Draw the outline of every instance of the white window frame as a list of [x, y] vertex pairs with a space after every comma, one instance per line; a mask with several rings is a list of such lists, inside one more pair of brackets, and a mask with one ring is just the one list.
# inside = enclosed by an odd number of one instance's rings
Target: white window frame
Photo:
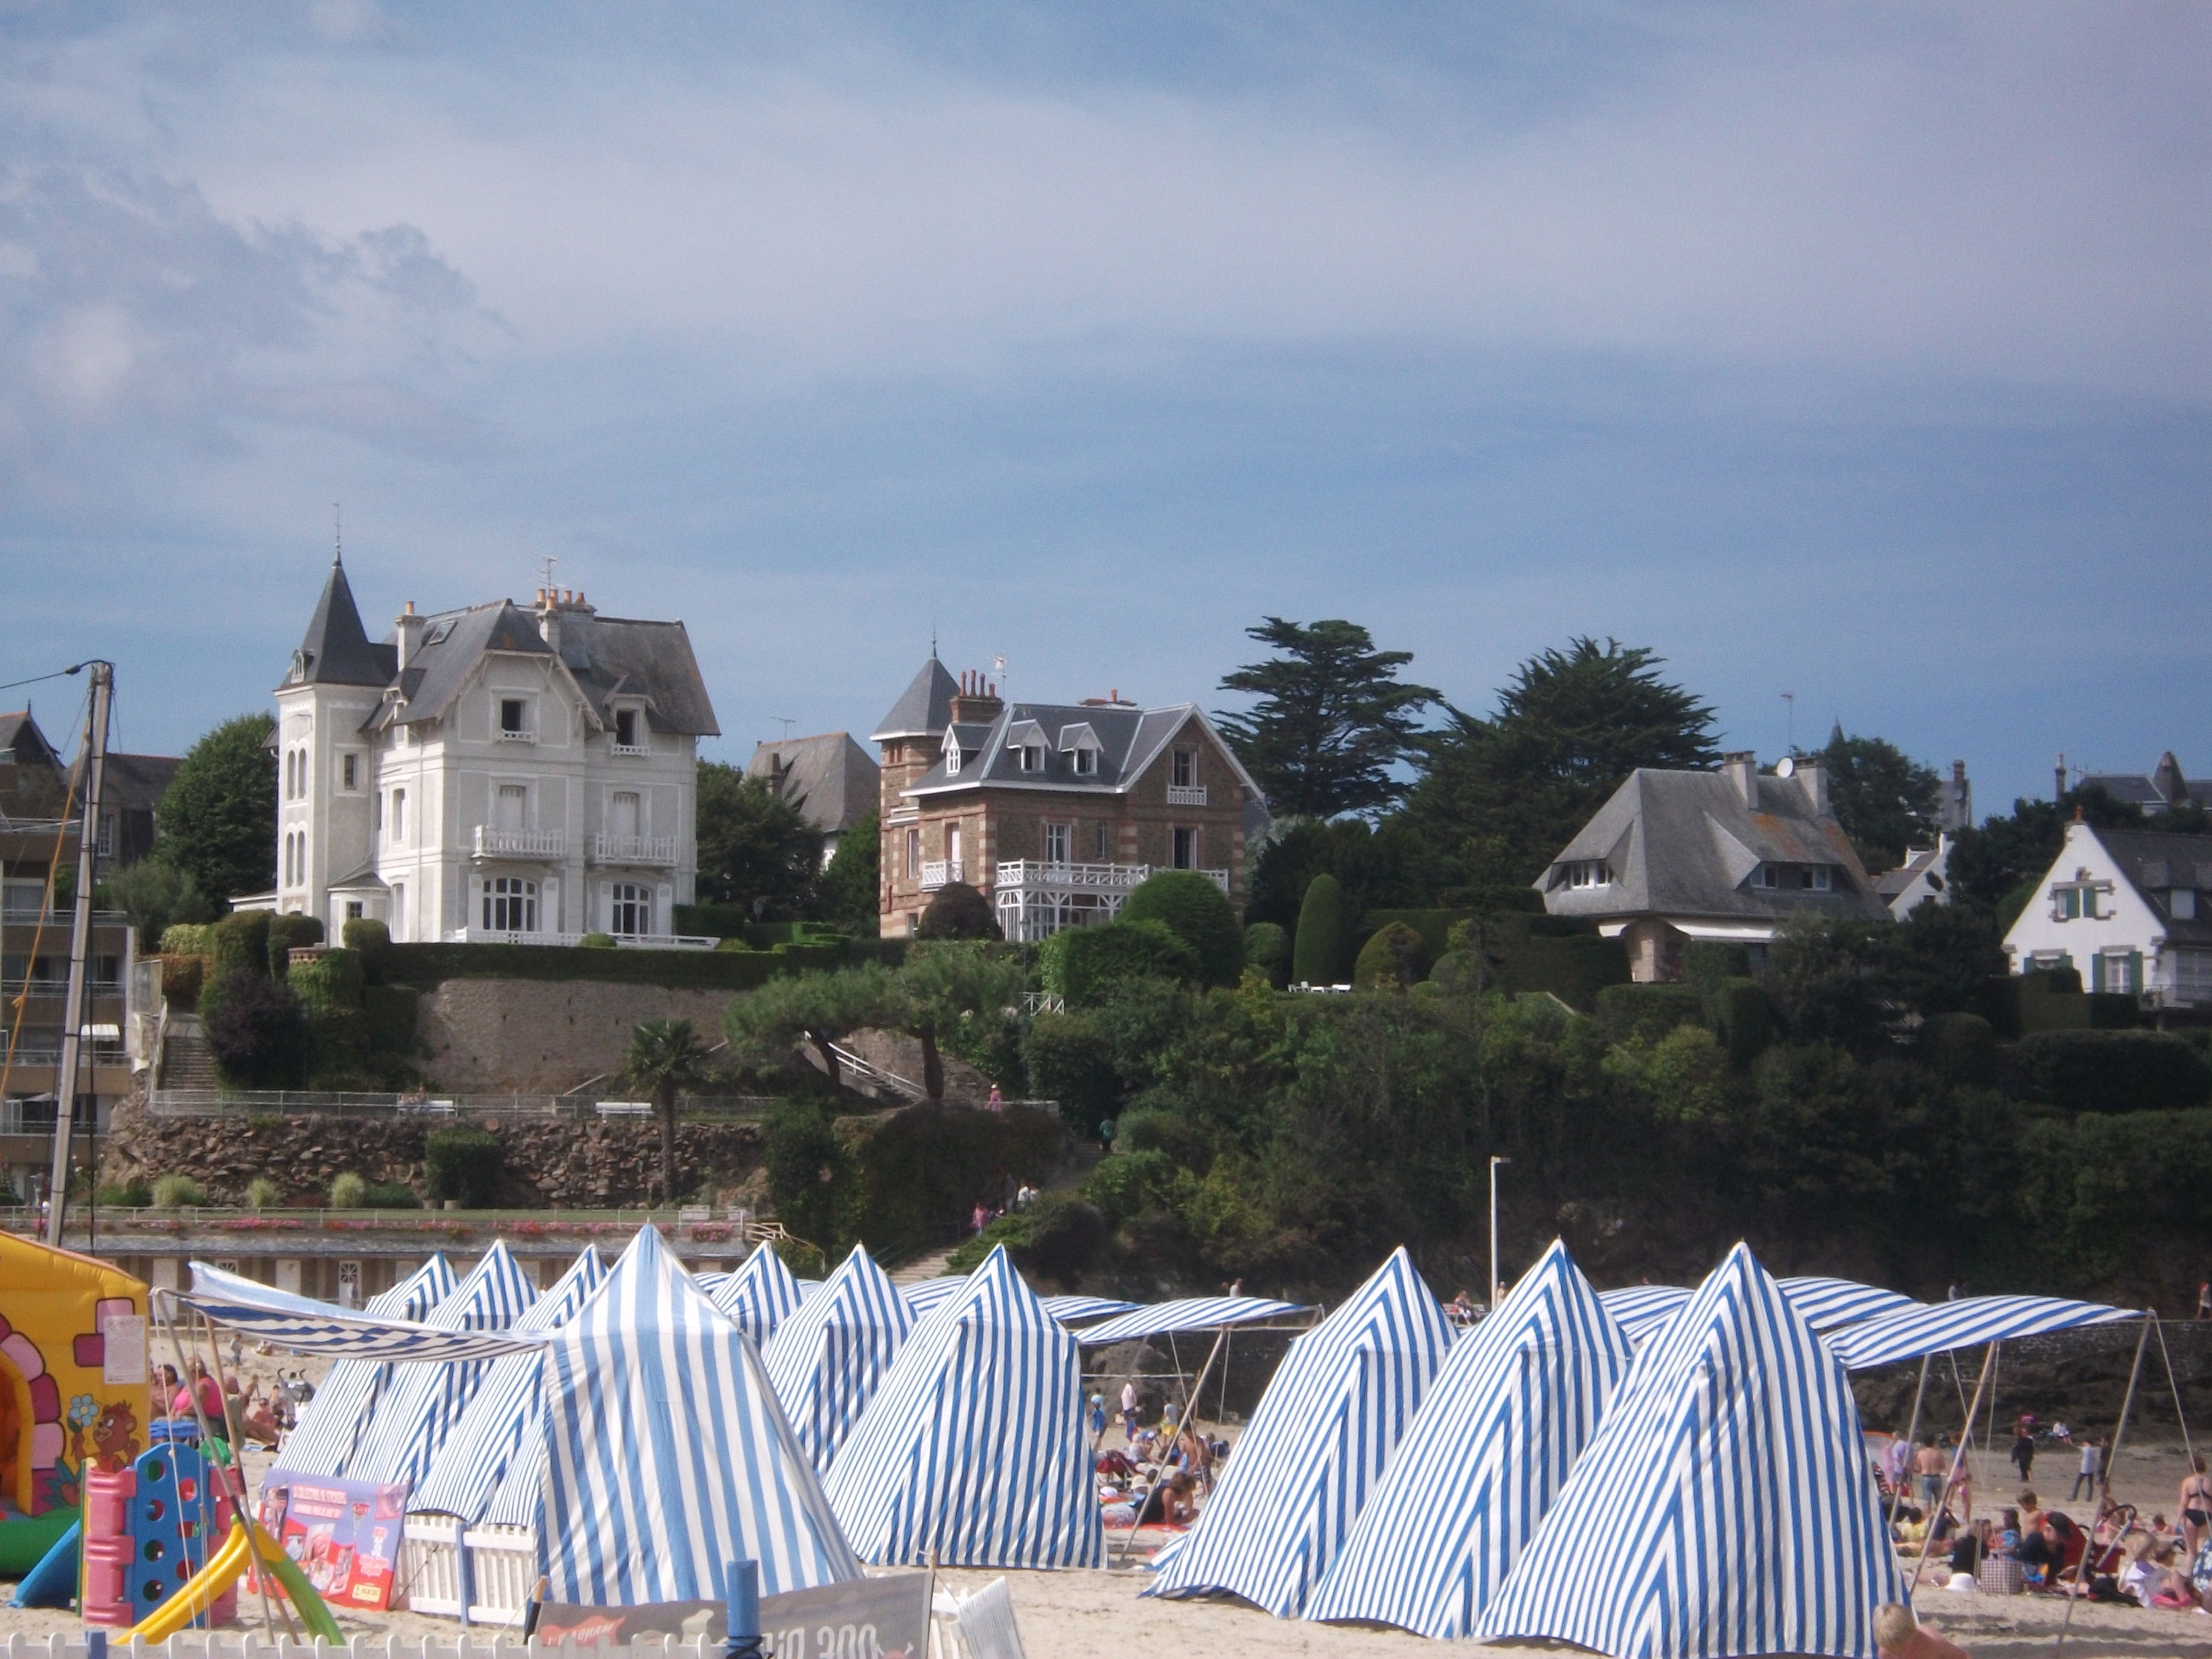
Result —
[[1077, 776], [1092, 776], [1097, 775], [1097, 750], [1087, 744], [1079, 744], [1070, 750], [1072, 770]]
[[1024, 744], [1018, 747], [1018, 769], [1025, 774], [1042, 773], [1045, 769], [1045, 747], [1040, 744]]
[[1571, 889], [1589, 889], [1609, 884], [1611, 878], [1609, 868], [1602, 860], [1571, 860], [1567, 866], [1565, 884]]
[[[495, 694], [493, 714], [493, 734], [495, 741], [534, 743], [538, 739], [536, 700], [533, 696], [501, 691]], [[507, 709], [511, 703], [520, 709], [520, 726], [510, 730], [506, 724]]]
[[644, 883], [616, 882], [609, 885], [608, 933], [618, 938], [641, 938], [653, 933], [654, 889]]
[[490, 933], [538, 933], [538, 883], [525, 877], [495, 876], [483, 878], [481, 894], [481, 914], [483, 928]]
[[[1170, 863], [1171, 867], [1180, 869], [1197, 869], [1201, 867], [1202, 843], [1200, 829], [1195, 826], [1177, 825], [1170, 827]], [[1183, 838], [1186, 835], [1188, 838], [1189, 854], [1187, 862], [1182, 856]]]
[[1753, 870], [1749, 879], [1749, 886], [1760, 890], [1778, 890], [1781, 886], [1778, 866], [1763, 862]]
[[1832, 878], [1829, 866], [1823, 865], [1807, 866], [1802, 872], [1801, 880], [1802, 890], [1822, 892], [1832, 891]]
[[361, 787], [360, 750], [347, 750], [340, 752], [338, 775], [340, 789], [346, 792], [356, 792]]
[[[610, 728], [610, 742], [613, 753], [627, 756], [644, 756], [650, 752], [649, 738], [647, 733], [645, 709], [637, 706], [621, 706], [613, 710], [614, 719]], [[633, 741], [626, 744], [620, 738], [622, 723], [626, 719], [631, 722]]]
[[387, 821], [390, 826], [390, 837], [392, 846], [408, 845], [406, 826], [406, 790], [404, 787], [395, 787], [391, 792], [391, 801]]
[[1171, 750], [1170, 784], [1177, 787], [1197, 787], [1198, 753], [1196, 749], [1185, 747]]
[[1042, 842], [1045, 862], [1048, 865], [1065, 866], [1073, 863], [1073, 824], [1048, 822], [1043, 826]]

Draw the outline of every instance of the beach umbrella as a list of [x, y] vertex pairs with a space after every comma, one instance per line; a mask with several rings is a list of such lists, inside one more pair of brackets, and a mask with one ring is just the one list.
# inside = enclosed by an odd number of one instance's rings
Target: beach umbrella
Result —
[[[309, 1403], [283, 1446], [272, 1473], [337, 1477], [352, 1454], [394, 1367], [380, 1360], [339, 1360]], [[368, 1301], [363, 1311], [380, 1317], [422, 1322], [456, 1286], [456, 1275], [442, 1254], [435, 1254], [404, 1280]]]
[[[349, 1480], [414, 1486], [467, 1406], [494, 1361], [476, 1360], [454, 1363], [405, 1364], [386, 1386], [343, 1472]], [[537, 1300], [536, 1290], [502, 1241], [496, 1241], [459, 1285], [422, 1322], [433, 1329], [456, 1332], [508, 1329]]]
[[1002, 1246], [997, 1248], [911, 1334], [830, 1469], [823, 1488], [855, 1550], [872, 1564], [1005, 1568], [1103, 1567], [1104, 1544], [1086, 1431], [1079, 1346], [1022, 1281]]
[[797, 1309], [802, 1298], [799, 1285], [771, 1244], [762, 1243], [736, 1273], [720, 1276], [721, 1283], [709, 1290], [710, 1298], [764, 1350], [785, 1318]]
[[1727, 1656], [1782, 1654], [1874, 1657], [1873, 1613], [1881, 1604], [1905, 1600], [1905, 1586], [1884, 1523], [1849, 1381], [1842, 1366], [1746, 1245], [1738, 1244], [1660, 1334], [1638, 1350], [1592, 1441], [1476, 1627], [1481, 1638], [1549, 1638], [1630, 1659], [1722, 1659]]
[[1384, 1622], [1436, 1638], [1465, 1638], [1561, 1490], [1632, 1358], [1632, 1349], [1562, 1243], [1555, 1241], [1500, 1305], [1455, 1343], [1305, 1612], [1309, 1620]]
[[857, 1245], [828, 1281], [787, 1316], [765, 1349], [764, 1358], [776, 1393], [802, 1445], [818, 1468], [827, 1470], [914, 1326], [915, 1317], [898, 1291], [862, 1247]]
[[550, 1335], [542, 1373], [542, 1506], [529, 1520], [538, 1538], [538, 1562], [553, 1601], [605, 1607], [727, 1598], [726, 1565], [748, 1559], [758, 1563], [760, 1594], [769, 1596], [859, 1577], [861, 1570], [823, 1495], [817, 1474], [780, 1409], [752, 1340], [714, 1305], [647, 1225], [585, 1307]]
[[1294, 1339], [1193, 1528], [1155, 1557], [1156, 1576], [1146, 1595], [1175, 1595], [1224, 1589], [1281, 1617], [1296, 1614], [1328, 1569], [1451, 1345], [1453, 1332], [1402, 1247], [1341, 1306], [1316, 1327]]
[[[410, 1501], [410, 1511], [453, 1514], [471, 1523], [481, 1519], [519, 1445], [528, 1437], [542, 1440], [538, 1419], [543, 1350], [503, 1357], [495, 1362], [430, 1462], [426, 1474]], [[570, 1320], [607, 1276], [597, 1249], [586, 1246], [557, 1282], [542, 1294], [514, 1324], [517, 1332], [550, 1331]]]

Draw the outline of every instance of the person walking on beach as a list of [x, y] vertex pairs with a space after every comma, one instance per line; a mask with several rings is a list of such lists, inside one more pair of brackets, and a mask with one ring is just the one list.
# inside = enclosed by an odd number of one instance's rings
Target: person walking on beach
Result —
[[1124, 1424], [1126, 1443], [1133, 1446], [1138, 1434], [1138, 1394], [1133, 1379], [1125, 1380], [1120, 1396], [1121, 1411]]
[[1094, 1392], [1088, 1398], [1088, 1424], [1094, 1447], [1103, 1437], [1107, 1419], [1102, 1395]]
[[2212, 1534], [2212, 1476], [2207, 1476], [2205, 1455], [2197, 1453], [2191, 1457], [2191, 1471], [2180, 1484], [2179, 1520], [2188, 1558], [2192, 1564], [2208, 1536]]
[[2102, 1471], [2103, 1443], [2101, 1440], [2093, 1438], [2082, 1443], [2078, 1472], [2069, 1493], [2069, 1501], [2075, 1501], [2086, 1495], [2094, 1496]]
[[1917, 1478], [1924, 1507], [1932, 1516], [1943, 1495], [1947, 1461], [1942, 1452], [1934, 1441], [1923, 1441], [1914, 1456], [1913, 1468]]
[[2031, 1478], [2035, 1449], [2034, 1440], [2024, 1419], [2016, 1430], [2010, 1453], [2011, 1459], [2018, 1468], [2023, 1484]]

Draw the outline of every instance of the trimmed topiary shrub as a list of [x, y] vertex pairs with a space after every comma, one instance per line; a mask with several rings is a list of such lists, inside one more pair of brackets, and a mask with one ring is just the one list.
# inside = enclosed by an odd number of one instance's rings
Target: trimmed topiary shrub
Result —
[[164, 928], [159, 942], [160, 953], [165, 956], [203, 957], [211, 953], [213, 923], [176, 923]]
[[1341, 884], [1334, 876], [1323, 872], [1311, 878], [1302, 900], [1293, 946], [1291, 975], [1294, 981], [1311, 985], [1340, 983], [1348, 951], [1346, 904]]
[[1727, 1050], [1732, 1063], [1740, 1069], [1750, 1066], [1772, 1043], [1775, 1028], [1773, 1006], [1765, 989], [1747, 976], [1722, 979], [1703, 998], [1716, 1035]]
[[201, 955], [165, 956], [161, 958], [162, 996], [174, 1008], [186, 1012], [198, 1010], [208, 959]]
[[1361, 949], [1354, 969], [1354, 988], [1366, 992], [1401, 993], [1426, 978], [1431, 961], [1420, 934], [1408, 924], [1393, 921], [1376, 932]]
[[1950, 1081], [1981, 1086], [1995, 1085], [1998, 1073], [1998, 1051], [1996, 1033], [1989, 1020], [1967, 1012], [1943, 1012], [1929, 1016], [1918, 1033], [1917, 1046], [1923, 1061]]
[[1273, 922], [1259, 922], [1247, 927], [1244, 931], [1244, 966], [1262, 974], [1277, 989], [1287, 987], [1291, 970], [1291, 943], [1288, 930]]
[[1618, 1043], [1636, 1040], [1655, 1045], [1679, 1024], [1704, 1022], [1703, 1000], [1694, 989], [1681, 984], [1634, 983], [1606, 987], [1596, 994], [1596, 1013], [1609, 1042]]
[[422, 1206], [421, 1200], [411, 1187], [402, 1182], [369, 1184], [363, 1191], [359, 1207], [387, 1210], [419, 1210]]
[[1065, 930], [1054, 939], [1066, 940], [1053, 953], [1061, 991], [1072, 1009], [1095, 1006], [1112, 985], [1132, 979], [1150, 977], [1190, 981], [1200, 977], [1198, 959], [1192, 949], [1162, 922], [1146, 920]]
[[267, 976], [270, 914], [264, 911], [233, 912], [212, 926], [210, 944], [212, 965], [210, 978], [217, 981], [236, 975]]
[[488, 1208], [493, 1205], [503, 1168], [504, 1145], [497, 1135], [480, 1128], [456, 1127], [432, 1132], [425, 1142], [425, 1188], [432, 1200], [458, 1200], [466, 1208]]
[[388, 927], [381, 920], [367, 916], [346, 920], [341, 930], [341, 940], [346, 949], [365, 953], [386, 949], [392, 943]]
[[940, 888], [920, 916], [914, 937], [923, 939], [996, 940], [1004, 937], [988, 901], [975, 887], [961, 882], [951, 882]]
[[2018, 1052], [2017, 1074], [2022, 1092], [2032, 1100], [2064, 1110], [2108, 1113], [2176, 1110], [2200, 1106], [2212, 1097], [2212, 1071], [2191, 1045], [2176, 1035], [2154, 1031], [2058, 1030], [2039, 1032], [2023, 1039]]
[[617, 940], [613, 935], [601, 932], [590, 932], [580, 936], [577, 942], [578, 948], [605, 950], [613, 950], [618, 948]]
[[1155, 872], [1135, 888], [1123, 903], [1117, 919], [1121, 924], [1159, 921], [1191, 949], [1196, 959], [1200, 981], [1213, 986], [1233, 986], [1239, 981], [1244, 963], [1244, 941], [1233, 905], [1211, 878], [1196, 870], [1170, 870]]

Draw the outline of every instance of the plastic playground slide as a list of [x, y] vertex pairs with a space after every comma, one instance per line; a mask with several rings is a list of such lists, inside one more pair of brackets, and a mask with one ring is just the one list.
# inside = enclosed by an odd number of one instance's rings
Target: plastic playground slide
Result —
[[[249, 1548], [246, 1527], [234, 1522], [224, 1542], [199, 1571], [155, 1611], [119, 1638], [126, 1642], [136, 1637], [158, 1643], [184, 1629], [248, 1567]], [[333, 1617], [299, 1568], [271, 1539], [258, 1533], [261, 1558], [301, 1615], [309, 1634], [340, 1643], [346, 1639]]]
[[8, 1606], [14, 1608], [54, 1608], [72, 1607], [77, 1596], [82, 1525], [73, 1523], [30, 1573], [23, 1577]]

